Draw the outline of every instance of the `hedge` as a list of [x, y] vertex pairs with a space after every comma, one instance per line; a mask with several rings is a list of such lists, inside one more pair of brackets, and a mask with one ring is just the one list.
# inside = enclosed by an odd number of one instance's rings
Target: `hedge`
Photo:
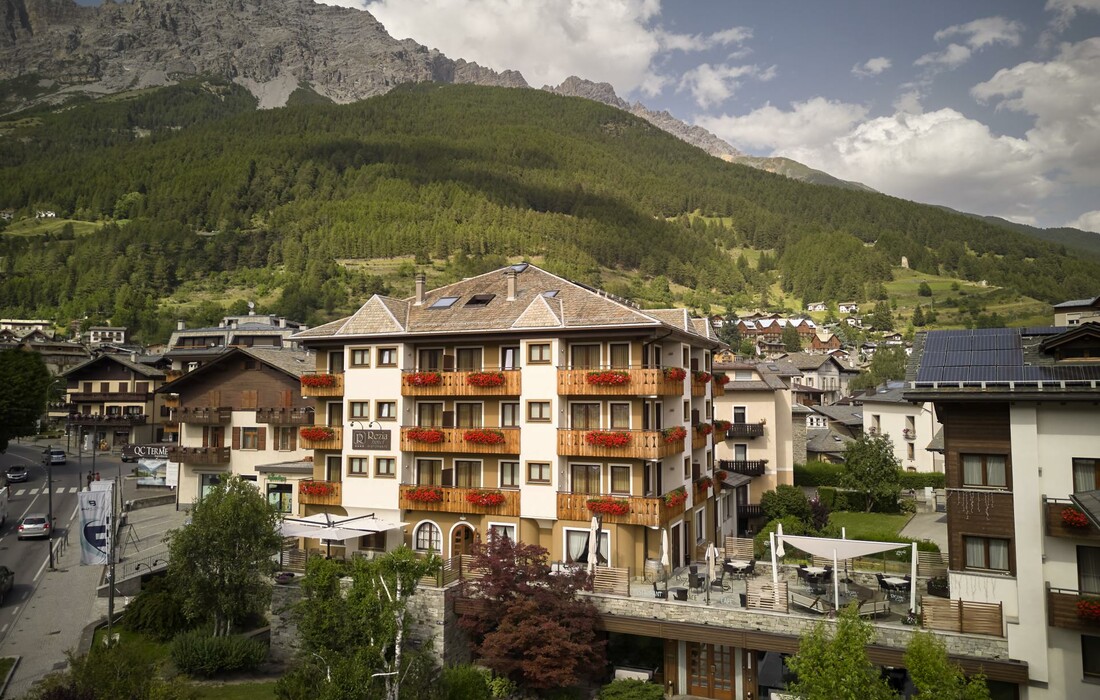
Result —
[[940, 489], [945, 488], [945, 476], [943, 473], [929, 472], [902, 472], [900, 482], [901, 488], [906, 490], [911, 489], [918, 489], [929, 487]]
[[[804, 465], [794, 465], [794, 482], [795, 486], [820, 487], [839, 487], [845, 470], [844, 465], [821, 462], [811, 462]], [[942, 489], [945, 485], [945, 477], [943, 473], [925, 472], [904, 472], [900, 472], [900, 485], [902, 489], [918, 489], [928, 487]]]
[[208, 677], [224, 673], [252, 670], [265, 661], [267, 656], [267, 646], [262, 642], [239, 636], [225, 636], [213, 637], [200, 629], [178, 635], [173, 641], [170, 648], [170, 655], [177, 668], [187, 674]]

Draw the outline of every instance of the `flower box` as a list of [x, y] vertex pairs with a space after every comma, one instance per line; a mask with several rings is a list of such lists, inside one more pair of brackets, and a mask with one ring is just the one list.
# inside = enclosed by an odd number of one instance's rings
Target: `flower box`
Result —
[[663, 373], [666, 380], [675, 381], [681, 381], [687, 377], [686, 369], [675, 367], [664, 368]]
[[587, 384], [602, 386], [621, 386], [629, 383], [631, 379], [629, 372], [612, 370], [606, 371], [596, 371], [588, 372], [586, 378]]
[[721, 386], [727, 384], [730, 380], [727, 374], [721, 373], [713, 373], [713, 382], [717, 385]]
[[609, 515], [628, 515], [630, 511], [629, 499], [620, 499], [601, 497], [588, 499], [586, 504], [590, 512]]
[[585, 442], [590, 445], [615, 448], [628, 446], [631, 441], [631, 437], [630, 433], [619, 431], [588, 431], [585, 436]]
[[714, 479], [720, 483], [724, 481], [728, 477], [728, 473], [723, 470], [717, 470], [714, 474]]
[[422, 503], [437, 503], [443, 500], [442, 490], [434, 487], [417, 487], [406, 492], [405, 497], [407, 501]]
[[505, 501], [505, 495], [500, 491], [472, 491], [467, 494], [466, 499], [468, 502], [474, 505], [491, 507], [502, 505]]
[[1100, 597], [1096, 596], [1085, 596], [1078, 599], [1076, 603], [1076, 608], [1078, 617], [1083, 620], [1094, 623], [1100, 622]]
[[710, 489], [713, 484], [712, 478], [708, 476], [704, 476], [695, 482], [696, 486], [699, 490], [704, 491]]
[[710, 423], [699, 423], [694, 426], [697, 433], [703, 436], [708, 436], [713, 432], [714, 428]]
[[300, 382], [303, 387], [320, 388], [327, 388], [336, 386], [336, 378], [333, 374], [325, 373], [317, 373], [315, 374], [308, 374], [300, 376]]
[[670, 492], [665, 494], [663, 498], [667, 507], [677, 507], [682, 505], [686, 502], [688, 495], [686, 491], [682, 486]]
[[406, 430], [405, 437], [410, 441], [432, 444], [437, 444], [443, 442], [445, 436], [442, 430], [434, 428], [425, 428], [416, 427]]
[[715, 420], [713, 423], [714, 430], [718, 432], [724, 433], [731, 428], [732, 424], [730, 421], [720, 420]]
[[424, 372], [413, 372], [405, 375], [404, 379], [405, 385], [423, 387], [434, 386], [439, 386], [442, 382], [442, 377], [441, 373], [433, 371], [426, 371]]
[[311, 426], [309, 427], [304, 427], [300, 429], [300, 437], [304, 440], [318, 442], [331, 440], [335, 438], [335, 432], [332, 428], [321, 426]]
[[505, 375], [501, 372], [474, 372], [467, 375], [466, 382], [468, 385], [485, 388], [486, 387], [497, 387], [502, 386], [505, 382]]
[[322, 481], [303, 480], [299, 482], [299, 494], [304, 495], [326, 497], [335, 494], [335, 488], [333, 484]]
[[710, 373], [703, 371], [692, 371], [692, 377], [694, 382], [702, 384], [706, 384], [712, 380], [712, 376]]
[[662, 437], [665, 443], [668, 444], [683, 440], [686, 436], [686, 429], [681, 426], [674, 426], [676, 427], [666, 428], [661, 431]]
[[489, 445], [502, 444], [506, 441], [504, 433], [498, 430], [484, 429], [472, 429], [464, 431], [463, 438], [466, 442], [476, 444]]
[[1081, 529], [1088, 528], [1090, 524], [1088, 519], [1085, 514], [1073, 507], [1066, 507], [1061, 512], [1062, 523], [1068, 527]]

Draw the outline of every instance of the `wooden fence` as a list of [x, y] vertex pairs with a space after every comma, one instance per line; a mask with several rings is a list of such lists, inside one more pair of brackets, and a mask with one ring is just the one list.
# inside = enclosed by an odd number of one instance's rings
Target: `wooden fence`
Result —
[[943, 599], [929, 596], [925, 596], [922, 601], [923, 625], [925, 629], [973, 634], [982, 634], [1000, 637], [1004, 636], [1002, 604], [998, 603], [986, 603], [958, 600]]
[[596, 570], [593, 582], [593, 593], [629, 596], [629, 585], [630, 577], [628, 568], [599, 567]]
[[725, 537], [724, 546], [724, 556], [729, 559], [746, 561], [750, 561], [754, 559], [754, 541], [750, 538]]
[[[907, 550], [896, 550], [878, 555], [855, 558], [846, 561], [849, 571], [892, 573], [909, 573], [911, 569], [911, 563], [896, 556], [895, 552], [903, 552]], [[941, 552], [926, 552], [918, 551], [918, 565], [917, 572], [919, 577], [945, 576], [947, 572], [947, 562], [946, 555]], [[812, 556], [812, 565], [817, 566], [832, 565], [832, 558]], [[843, 567], [843, 560], [838, 563]]]
[[749, 580], [746, 584], [746, 608], [769, 610], [777, 612], [788, 612], [788, 589], [786, 581], [779, 581], [777, 587], [769, 580]]

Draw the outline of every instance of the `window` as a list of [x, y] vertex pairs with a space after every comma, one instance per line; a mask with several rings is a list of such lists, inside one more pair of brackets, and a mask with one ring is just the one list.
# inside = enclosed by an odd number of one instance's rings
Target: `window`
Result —
[[370, 367], [370, 349], [352, 349], [351, 354], [351, 367]]
[[417, 471], [417, 485], [424, 486], [442, 486], [442, 461], [430, 459], [418, 459], [416, 463]]
[[500, 486], [503, 488], [518, 488], [520, 485], [520, 476], [519, 463], [511, 461], [503, 461], [499, 463], [500, 479]]
[[511, 402], [507, 402], [500, 405], [500, 413], [501, 417], [500, 422], [501, 427], [518, 427], [520, 419], [519, 403]]
[[430, 309], [447, 309], [454, 305], [455, 303], [460, 297], [454, 296], [445, 296], [439, 298], [428, 307]]
[[1100, 471], [1097, 467], [1100, 460], [1094, 459], [1078, 458], [1074, 458], [1072, 463], [1073, 477], [1073, 493], [1100, 489]]
[[1082, 661], [1083, 675], [1087, 677], [1094, 678], [1100, 677], [1100, 637], [1085, 635], [1081, 635], [1082, 653]]
[[574, 430], [596, 430], [600, 428], [600, 405], [597, 403], [574, 403], [570, 405], [570, 428]]
[[626, 343], [613, 343], [609, 345], [610, 365], [612, 369], [624, 370], [629, 368], [630, 364], [630, 346]]
[[551, 420], [550, 401], [529, 401], [527, 406], [528, 410], [527, 420], [531, 422], [548, 422]]
[[397, 365], [397, 348], [378, 348], [377, 351], [378, 355], [377, 362], [377, 367], [393, 367]]
[[1078, 588], [1081, 593], [1100, 594], [1100, 547], [1077, 546]]
[[591, 531], [587, 529], [564, 529], [565, 539], [565, 551], [567, 563], [587, 563], [591, 550], [595, 550], [597, 554], [597, 563], [604, 566], [609, 562], [610, 536], [606, 531], [600, 531], [597, 535], [598, 544], [593, 547], [591, 541]]
[[276, 508], [279, 513], [292, 513], [292, 497], [293, 491], [291, 485], [286, 483], [267, 483], [267, 497], [268, 503]]
[[1007, 480], [1006, 459], [1004, 455], [965, 455], [961, 456], [963, 468], [963, 486], [970, 486], [1000, 488], [1008, 488]]
[[255, 450], [259, 449], [259, 428], [253, 427], [246, 427], [241, 429], [241, 440], [240, 445], [242, 450]]
[[514, 370], [519, 368], [519, 347], [513, 347], [509, 346], [500, 348], [500, 368], [503, 370]]
[[388, 421], [396, 420], [397, 415], [396, 408], [396, 402], [392, 401], [376, 401], [376, 412], [377, 420], [382, 421], [390, 420]]
[[418, 353], [418, 358], [417, 369], [421, 371], [437, 371], [443, 369], [443, 349], [434, 348], [432, 349], [421, 349]]
[[965, 564], [967, 568], [991, 570], [1009, 572], [1009, 539], [964, 536], [965, 554]]
[[734, 381], [752, 381], [754, 375], [752, 370], [735, 370], [733, 377]]
[[694, 533], [697, 541], [701, 541], [704, 539], [705, 525], [705, 509], [700, 508], [694, 512], [694, 527], [695, 531]]
[[350, 417], [353, 418], [369, 419], [370, 411], [370, 405], [369, 401], [352, 401], [349, 406], [350, 412]]
[[910, 442], [906, 443], [907, 451], [907, 460], [915, 460], [915, 448], [914, 443]]
[[375, 461], [375, 472], [377, 477], [387, 477], [391, 478], [396, 476], [396, 460], [391, 457], [378, 457]]
[[415, 534], [415, 548], [420, 551], [428, 551], [441, 552], [441, 534], [439, 528], [433, 523], [423, 523], [417, 527]]
[[542, 462], [530, 462], [527, 466], [527, 481], [530, 483], [550, 483], [551, 479], [550, 464]]
[[199, 496], [201, 501], [208, 493], [219, 485], [221, 481], [221, 475], [217, 474], [200, 474], [200, 492]]
[[611, 465], [610, 470], [611, 483], [610, 486], [611, 493], [629, 495], [631, 492], [631, 467], [623, 465]]
[[460, 348], [456, 350], [456, 369], [459, 371], [480, 371], [483, 367], [483, 354], [481, 348]]
[[491, 300], [495, 297], [495, 294], [485, 293], [487, 294], [476, 294], [470, 297], [464, 306], [468, 307], [487, 306]]
[[595, 344], [586, 344], [582, 345], [571, 345], [569, 349], [570, 353], [570, 363], [571, 369], [599, 369], [601, 350], [600, 346]]
[[747, 408], [743, 406], [736, 406], [733, 410], [733, 423], [742, 424], [746, 423]]
[[369, 475], [369, 458], [361, 457], [351, 457], [348, 462], [348, 471], [349, 475], [365, 476]]
[[528, 364], [548, 364], [551, 362], [550, 351], [550, 343], [533, 343], [528, 345]]
[[489, 526], [489, 531], [490, 537], [502, 538], [506, 538], [514, 542], [515, 540], [515, 525], [507, 524], [491, 523]]
[[295, 449], [295, 433], [296, 429], [293, 427], [277, 427], [275, 433], [275, 449], [279, 451], [287, 451]]
[[601, 492], [601, 473], [600, 465], [575, 464], [570, 466], [570, 492], [576, 494], [582, 494], [599, 495]]
[[483, 423], [483, 412], [481, 403], [455, 403], [455, 409], [456, 427], [463, 428], [475, 428], [482, 427]]
[[417, 425], [421, 427], [442, 427], [443, 403], [417, 403]]
[[365, 535], [359, 538], [359, 550], [385, 551], [386, 532], [377, 532]]
[[686, 422], [690, 419], [690, 401], [683, 401], [683, 414], [682, 419]]
[[747, 461], [747, 444], [734, 444], [734, 460], [739, 462], [743, 462]]
[[455, 487], [462, 488], [481, 488], [481, 463], [477, 461], [463, 460], [455, 460], [454, 464], [455, 474]]
[[624, 403], [614, 403], [610, 405], [610, 429], [628, 430], [630, 427], [630, 404]]

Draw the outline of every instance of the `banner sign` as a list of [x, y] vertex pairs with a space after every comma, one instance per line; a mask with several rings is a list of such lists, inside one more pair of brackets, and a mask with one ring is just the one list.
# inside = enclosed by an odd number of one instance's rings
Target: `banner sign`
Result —
[[167, 465], [165, 475], [165, 485], [174, 488], [178, 487], [179, 479], [179, 472], [180, 464], [176, 462], [168, 462]]
[[352, 431], [352, 449], [357, 450], [383, 450], [387, 451], [391, 449], [391, 430], [363, 429], [357, 429]]
[[167, 467], [168, 463], [166, 459], [139, 459], [137, 469], [137, 485], [142, 486], [166, 486], [167, 472]]
[[110, 543], [111, 489], [83, 491], [79, 493], [81, 559], [81, 565], [107, 565]]
[[121, 456], [123, 460], [147, 459], [168, 460], [168, 450], [171, 444], [123, 444], [121, 452]]

